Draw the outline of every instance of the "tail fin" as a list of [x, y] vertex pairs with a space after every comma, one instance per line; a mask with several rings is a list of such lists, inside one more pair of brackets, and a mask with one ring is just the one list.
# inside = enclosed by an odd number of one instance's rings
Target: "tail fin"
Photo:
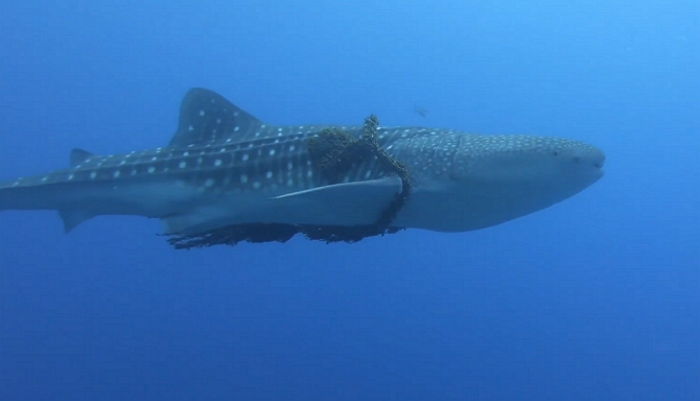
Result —
[[0, 210], [25, 209], [21, 205], [22, 192], [22, 188], [15, 188], [13, 182], [4, 182], [0, 184]]
[[[50, 205], [50, 200], [44, 192], [42, 195], [42, 189], [35, 187], [24, 187], [20, 186], [12, 187], [13, 183], [8, 184], [0, 184], [0, 211], [7, 210], [56, 209], [56, 205]], [[94, 214], [78, 209], [58, 209], [58, 212], [63, 222], [65, 231], [69, 232], [83, 222], [95, 216]]]
[[45, 209], [56, 209], [54, 199], [44, 186], [26, 185], [24, 184], [34, 178], [32, 177], [23, 179], [19, 179], [12, 182], [0, 184], [0, 210], [22, 210]]

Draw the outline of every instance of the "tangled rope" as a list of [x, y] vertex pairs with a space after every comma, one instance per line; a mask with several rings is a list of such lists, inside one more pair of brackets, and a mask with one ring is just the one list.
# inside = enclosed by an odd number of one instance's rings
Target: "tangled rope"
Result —
[[260, 223], [232, 225], [201, 233], [171, 235], [167, 241], [177, 249], [185, 249], [223, 244], [234, 245], [241, 241], [256, 242], [284, 242], [299, 233], [313, 240], [321, 240], [327, 242], [355, 242], [368, 237], [393, 233], [402, 229], [391, 225], [395, 218], [410, 196], [412, 188], [407, 169], [398, 161], [390, 156], [379, 144], [378, 138], [379, 122], [376, 116], [372, 115], [365, 119], [359, 139], [349, 131], [333, 128], [326, 129], [308, 140], [308, 150], [310, 158], [324, 179], [330, 184], [339, 183], [355, 166], [375, 160], [382, 175], [395, 175], [400, 178], [402, 185], [401, 190], [382, 211], [379, 217], [373, 224], [353, 226], [322, 226], [298, 224]]

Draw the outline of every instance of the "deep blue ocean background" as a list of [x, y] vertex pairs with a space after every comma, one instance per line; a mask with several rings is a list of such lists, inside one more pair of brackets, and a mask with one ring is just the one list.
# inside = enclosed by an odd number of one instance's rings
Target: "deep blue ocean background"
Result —
[[159, 222], [135, 217], [99, 217], [66, 235], [54, 212], [2, 212], [0, 225], [0, 401], [77, 400], [700, 400], [700, 157], [700, 4], [696, 0], [656, 1], [325, 1], [29, 1], [4, 1], [0, 23], [0, 180], [66, 167], [70, 148], [82, 147], [98, 153], [114, 153], [165, 145], [176, 128], [179, 101], [189, 87], [211, 87], [263, 120], [276, 124], [359, 123], [372, 112], [386, 125], [426, 125], [482, 133], [531, 133], [580, 139], [601, 147], [607, 153], [606, 177], [581, 194], [538, 213], [488, 229], [456, 234], [411, 230], [354, 244], [327, 245], [298, 238], [284, 244], [253, 244], [176, 252], [165, 243]]

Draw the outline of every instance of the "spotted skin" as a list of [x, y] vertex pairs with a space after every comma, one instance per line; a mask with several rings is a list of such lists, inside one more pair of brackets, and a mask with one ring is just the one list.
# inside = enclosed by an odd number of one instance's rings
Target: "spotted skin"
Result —
[[[351, 168], [340, 184], [327, 182], [309, 155], [308, 142], [326, 128], [336, 128], [360, 136], [361, 127], [299, 126], [272, 126], [264, 123], [215, 93], [204, 89], [192, 89], [183, 100], [178, 130], [168, 146], [116, 155], [95, 155], [79, 150], [73, 151], [71, 167], [43, 175], [17, 178], [0, 185], [0, 209], [58, 209], [68, 230], [93, 216], [105, 214], [133, 214], [164, 219], [169, 233], [199, 232], [234, 224], [262, 222], [269, 223], [338, 225], [371, 224], [388, 199], [400, 191], [400, 181], [387, 177], [375, 160], [360, 163]], [[413, 127], [379, 127], [377, 136], [380, 146], [408, 169], [414, 192], [395, 220], [394, 225], [445, 231], [461, 231], [489, 226], [539, 210], [574, 194], [596, 181], [602, 175], [603, 153], [593, 146], [567, 139], [506, 135], [482, 136], [455, 131]]]

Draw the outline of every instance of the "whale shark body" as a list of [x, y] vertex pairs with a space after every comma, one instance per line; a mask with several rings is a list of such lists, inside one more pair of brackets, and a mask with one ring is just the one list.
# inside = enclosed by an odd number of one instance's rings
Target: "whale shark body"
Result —
[[[154, 149], [115, 155], [97, 155], [78, 149], [72, 150], [69, 167], [46, 174], [19, 178], [0, 184], [0, 209], [51, 209], [59, 211], [67, 232], [94, 216], [125, 214], [162, 219], [167, 235], [203, 238], [210, 234], [243, 230], [244, 235], [235, 240], [204, 242], [198, 244], [234, 243], [241, 239], [275, 240], [286, 239], [307, 227], [371, 227], [410, 182], [411, 192], [383, 229], [417, 228], [445, 232], [467, 231], [495, 225], [547, 207], [579, 192], [601, 178], [605, 156], [599, 149], [585, 143], [567, 139], [519, 135], [474, 135], [451, 130], [411, 127], [377, 127], [373, 134], [380, 152], [406, 171], [408, 180], [388, 170], [377, 154], [347, 163], [340, 176], [330, 179], [314, 156], [310, 145], [325, 132], [341, 132], [356, 138], [363, 136], [363, 126], [279, 126], [266, 124], [212, 91], [197, 88], [189, 90], [182, 103], [178, 129], [168, 145]], [[260, 232], [281, 230], [287, 234], [266, 236]]]

